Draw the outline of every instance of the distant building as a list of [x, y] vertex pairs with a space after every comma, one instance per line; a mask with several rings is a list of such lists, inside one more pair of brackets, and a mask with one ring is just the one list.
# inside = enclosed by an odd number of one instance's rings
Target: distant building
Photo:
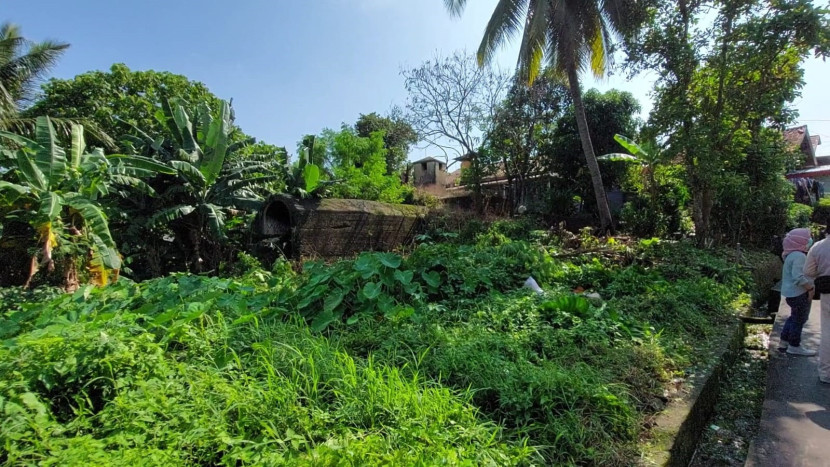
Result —
[[413, 183], [415, 186], [436, 185], [443, 185], [447, 174], [446, 170], [447, 168], [445, 163], [432, 157], [428, 157], [412, 163], [413, 169]]
[[783, 134], [784, 140], [793, 148], [801, 152], [804, 156], [801, 167], [797, 170], [791, 172], [785, 175], [796, 186], [796, 201], [806, 204], [814, 204], [816, 200], [824, 195], [824, 187], [830, 183], [830, 156], [816, 156], [816, 149], [822, 143], [819, 135], [811, 136], [806, 125], [785, 130]]
[[815, 167], [821, 164], [816, 155], [816, 149], [821, 143], [820, 135], [811, 136], [806, 125], [785, 130], [783, 136], [785, 141], [794, 148], [798, 149], [804, 156], [804, 167]]

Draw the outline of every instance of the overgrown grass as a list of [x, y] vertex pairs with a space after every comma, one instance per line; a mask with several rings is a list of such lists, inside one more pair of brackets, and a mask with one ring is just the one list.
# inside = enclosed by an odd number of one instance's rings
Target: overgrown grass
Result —
[[[3, 463], [142, 463], [238, 465], [255, 464], [580, 464], [629, 465], [636, 461], [645, 418], [664, 407], [663, 385], [694, 362], [700, 340], [716, 336], [745, 302], [749, 275], [724, 256], [700, 251], [684, 244], [644, 243], [636, 246], [612, 245], [602, 254], [557, 260], [556, 250], [534, 241], [513, 241], [494, 230], [472, 245], [422, 244], [408, 259], [390, 254], [369, 254], [333, 265], [310, 265], [299, 275], [283, 262], [271, 272], [252, 267], [237, 278], [213, 278], [179, 275], [138, 284], [123, 283], [104, 289], [87, 289], [33, 306], [21, 306], [14, 293], [0, 296], [8, 307], [0, 326], [6, 340], [0, 352], [0, 404], [5, 414], [0, 441], [6, 448]], [[541, 297], [520, 286], [532, 274], [547, 292]], [[576, 287], [600, 293], [599, 299], [572, 293]]]
[[320, 336], [313, 336], [303, 324], [267, 319], [270, 309], [254, 287], [235, 281], [181, 276], [136, 286], [125, 285], [59, 299], [43, 307], [41, 326], [7, 341], [0, 352], [0, 407], [4, 414], [0, 439], [5, 449], [1, 460], [6, 464], [45, 463], [64, 465], [154, 464], [158, 465], [321, 464], [375, 465], [380, 464], [516, 464], [534, 454], [521, 440], [505, 443], [496, 424], [481, 420], [469, 402], [471, 394], [436, 385], [409, 372], [369, 360], [356, 360]]

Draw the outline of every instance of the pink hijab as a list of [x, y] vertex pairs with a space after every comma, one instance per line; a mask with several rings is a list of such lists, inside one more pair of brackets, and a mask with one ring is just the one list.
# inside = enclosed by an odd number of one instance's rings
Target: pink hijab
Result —
[[808, 244], [811, 238], [811, 231], [806, 228], [798, 228], [790, 231], [783, 240], [783, 249], [782, 258], [786, 258], [791, 253], [795, 251], [800, 251], [806, 253], [808, 249]]

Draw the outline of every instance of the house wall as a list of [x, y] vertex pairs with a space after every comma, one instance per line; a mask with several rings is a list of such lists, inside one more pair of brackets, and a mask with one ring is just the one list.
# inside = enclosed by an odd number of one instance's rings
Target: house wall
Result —
[[436, 185], [443, 185], [446, 179], [447, 174], [443, 163], [432, 161], [427, 162], [421, 162], [414, 164], [413, 171], [413, 182], [415, 186]]

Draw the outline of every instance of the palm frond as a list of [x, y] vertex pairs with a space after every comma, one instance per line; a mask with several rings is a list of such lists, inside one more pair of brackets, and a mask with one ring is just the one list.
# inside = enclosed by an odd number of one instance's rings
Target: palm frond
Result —
[[551, 2], [544, 0], [530, 0], [528, 7], [526, 20], [517, 65], [518, 76], [529, 84], [534, 82], [540, 71], [548, 39], [548, 24], [551, 7]]
[[524, 13], [528, 6], [528, 0], [499, 0], [489, 21], [485, 29], [484, 35], [478, 50], [477, 57], [480, 66], [489, 63], [500, 46], [524, 27], [528, 17]]
[[467, 0], [444, 0], [445, 8], [449, 11], [452, 16], [456, 17], [460, 17], [464, 10], [467, 4]]

